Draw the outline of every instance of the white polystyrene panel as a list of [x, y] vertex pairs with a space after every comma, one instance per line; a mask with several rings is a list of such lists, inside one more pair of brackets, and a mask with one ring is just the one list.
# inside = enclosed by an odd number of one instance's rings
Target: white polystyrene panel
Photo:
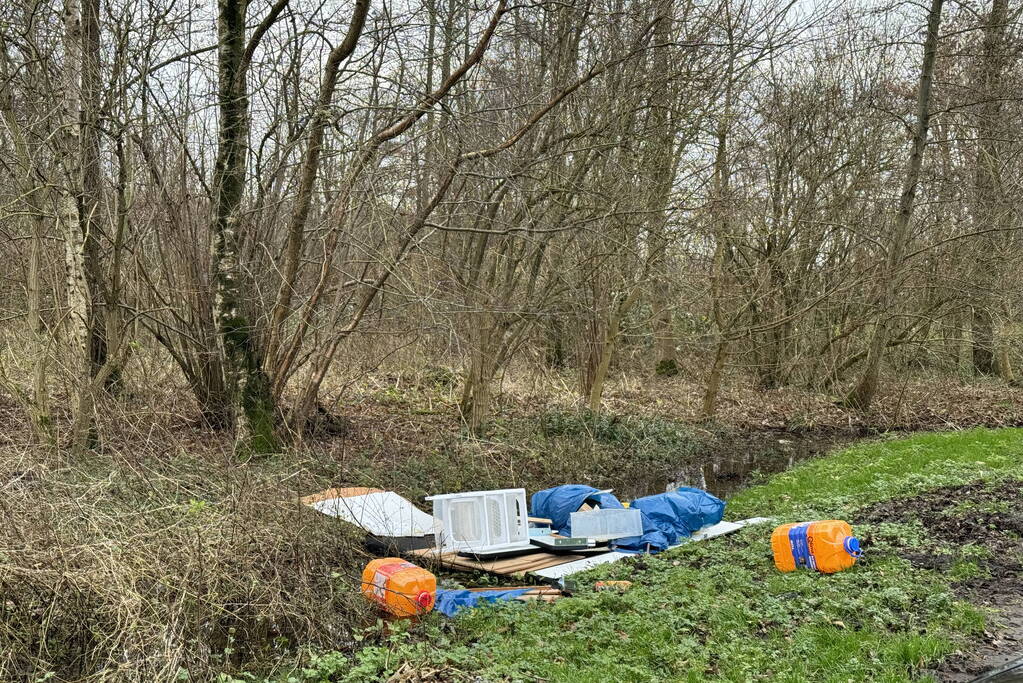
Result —
[[360, 527], [374, 535], [388, 537], [421, 537], [435, 533], [440, 527], [434, 517], [416, 508], [411, 502], [395, 493], [387, 491], [342, 498], [335, 498], [319, 501], [312, 504], [313, 508], [331, 516], [339, 517]]

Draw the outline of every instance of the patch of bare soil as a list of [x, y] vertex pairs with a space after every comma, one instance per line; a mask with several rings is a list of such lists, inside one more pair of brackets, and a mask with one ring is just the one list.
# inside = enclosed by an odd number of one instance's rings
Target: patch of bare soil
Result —
[[997, 484], [978, 482], [962, 486], [939, 488], [911, 498], [881, 502], [861, 510], [855, 519], [859, 523], [902, 522], [919, 521], [932, 539], [936, 552], [907, 551], [902, 555], [916, 567], [944, 572], [952, 570], [955, 558], [941, 549], [960, 548], [970, 544], [983, 547], [987, 552], [970, 555], [980, 570], [976, 575], [964, 576], [955, 581], [963, 595], [972, 602], [994, 610], [996, 617], [983, 638], [970, 652], [950, 658], [938, 669], [931, 672], [938, 680], [952, 682], [971, 681], [979, 674], [999, 668], [1023, 656], [1023, 482], [1011, 480]]

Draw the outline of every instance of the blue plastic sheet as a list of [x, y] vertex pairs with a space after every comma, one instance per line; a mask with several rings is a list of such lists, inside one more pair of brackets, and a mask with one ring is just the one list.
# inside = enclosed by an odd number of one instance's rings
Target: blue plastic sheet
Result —
[[648, 543], [651, 551], [659, 551], [677, 544], [702, 527], [720, 522], [723, 516], [725, 503], [716, 497], [702, 490], [689, 487], [681, 487], [673, 491], [641, 498], [632, 501], [629, 507], [643, 511], [644, 535], [640, 537], [618, 539], [617, 547], [628, 550], [646, 550]]
[[[705, 491], [689, 487], [681, 487], [673, 491], [640, 498], [630, 504], [630, 508], [639, 509], [643, 514], [643, 536], [618, 539], [611, 545], [620, 550], [642, 552], [658, 552], [674, 545], [702, 527], [720, 522], [723, 516], [725, 505], [723, 501]], [[586, 485], [562, 485], [538, 492], [531, 497], [531, 515], [552, 519], [553, 527], [559, 534], [571, 536], [570, 515], [586, 502], [605, 508], [623, 508], [615, 496]]]
[[436, 590], [435, 610], [449, 617], [453, 617], [462, 610], [474, 608], [483, 605], [512, 600], [528, 592], [530, 588], [523, 589], [480, 591], [472, 591], [464, 589], [440, 589]]
[[537, 492], [531, 497], [530, 506], [532, 516], [552, 519], [552, 527], [558, 534], [571, 537], [570, 515], [586, 503], [605, 509], [619, 509], [624, 507], [614, 495], [586, 485], [570, 485], [558, 486]]

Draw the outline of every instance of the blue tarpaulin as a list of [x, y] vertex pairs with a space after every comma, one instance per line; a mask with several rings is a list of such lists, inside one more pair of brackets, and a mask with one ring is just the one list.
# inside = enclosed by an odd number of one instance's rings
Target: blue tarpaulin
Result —
[[603, 492], [590, 486], [569, 484], [558, 486], [537, 492], [531, 498], [530, 507], [532, 516], [552, 519], [552, 529], [561, 535], [571, 537], [570, 515], [586, 503], [605, 509], [623, 508], [624, 507], [613, 494]]
[[624, 538], [617, 541], [618, 547], [623, 549], [644, 550], [649, 542], [652, 550], [661, 550], [679, 543], [681, 539], [687, 538], [702, 527], [720, 522], [723, 516], [725, 503], [716, 497], [702, 490], [688, 487], [681, 487], [673, 491], [649, 496], [633, 500], [629, 507], [643, 511], [644, 533], [643, 537]]
[[525, 589], [478, 591], [472, 591], [464, 589], [438, 589], [436, 593], [435, 610], [449, 617], [455, 616], [461, 610], [473, 608], [482, 605], [512, 600], [532, 590], [530, 587]]
[[[702, 527], [720, 522], [723, 516], [725, 502], [702, 490], [689, 487], [681, 487], [672, 491], [637, 499], [630, 504], [630, 508], [639, 509], [643, 514], [643, 536], [618, 539], [611, 544], [621, 550], [658, 552], [676, 544]], [[624, 507], [614, 495], [583, 485], [563, 485], [537, 492], [531, 498], [531, 515], [552, 519], [553, 527], [560, 535], [571, 536], [570, 515], [587, 502], [606, 509]]]

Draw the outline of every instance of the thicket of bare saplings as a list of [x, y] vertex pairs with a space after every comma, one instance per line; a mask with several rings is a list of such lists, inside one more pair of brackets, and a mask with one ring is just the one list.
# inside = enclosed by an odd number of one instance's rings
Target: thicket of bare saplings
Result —
[[[498, 382], [509, 368], [529, 367], [578, 393], [580, 407], [599, 412], [609, 377], [684, 377], [699, 387], [700, 418], [714, 418], [723, 384], [738, 373], [765, 390], [789, 387], [834, 397], [848, 411], [862, 410], [908, 375], [977, 376], [1013, 385], [1020, 327], [1021, 67], [1020, 7], [1001, 0], [811, 4], [781, 0], [351, 1], [8, 0], [0, 8], [0, 380], [40, 452], [75, 466], [47, 479], [45, 494], [26, 479], [5, 524], [34, 533], [2, 550], [0, 590], [25, 597], [2, 605], [3, 675], [60, 665], [68, 676], [101, 675], [117, 667], [142, 680], [209, 666], [238, 622], [291, 641], [340, 639], [328, 597], [311, 610], [343, 550], [335, 532], [294, 531], [295, 507], [257, 514], [244, 500], [272, 498], [280, 482], [234, 471], [220, 493], [235, 503], [207, 519], [200, 503], [176, 517], [174, 501], [218, 495], [193, 472], [100, 466], [111, 444], [154, 443], [144, 425], [162, 411], [188, 415], [214, 440], [225, 434], [235, 447], [218, 472], [252, 454], [278, 453], [345, 414], [345, 390], [367, 369], [410, 358], [453, 374], [459, 415], [468, 433], [481, 433], [498, 411]], [[122, 558], [117, 534], [140, 545], [158, 529], [152, 551]], [[237, 583], [211, 585], [231, 575], [231, 551], [247, 558]], [[113, 502], [77, 516], [74, 510], [98, 496]], [[157, 517], [130, 520], [121, 513], [140, 506]], [[34, 517], [29, 503], [42, 497], [48, 511]]]
[[[268, 7], [225, 1], [215, 7], [85, 1], [80, 3], [14, 2], [4, 8], [2, 35], [3, 186], [5, 386], [18, 398], [41, 440], [67, 439], [80, 451], [94, 442], [96, 405], [116, 395], [136, 353], [157, 351], [177, 367], [210, 429], [229, 427], [253, 450], [272, 451], [317, 420], [357, 337], [385, 335], [459, 371], [462, 415], [474, 431], [491, 415], [494, 378], [519, 356], [576, 371], [581, 400], [596, 411], [608, 373], [626, 350], [644, 349], [634, 373], [691, 373], [705, 384], [704, 413], [712, 417], [722, 375], [728, 367], [748, 368], [766, 389], [794, 383], [847, 395], [850, 407], [869, 406], [882, 378], [915, 365], [941, 373], [977, 372], [1012, 381], [1019, 143], [1018, 11], [1003, 4], [930, 8], [929, 19], [911, 6], [817, 7], [726, 1], [468, 6], [454, 2], [410, 6], [279, 1]], [[53, 413], [64, 406], [72, 417], [67, 435]]]

